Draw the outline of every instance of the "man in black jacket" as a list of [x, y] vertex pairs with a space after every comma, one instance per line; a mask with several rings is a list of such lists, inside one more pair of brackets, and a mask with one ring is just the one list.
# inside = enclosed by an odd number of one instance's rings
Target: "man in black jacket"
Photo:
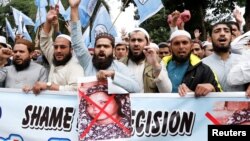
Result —
[[207, 65], [203, 64], [199, 58], [191, 53], [191, 44], [192, 46], [191, 35], [186, 31], [182, 30], [178, 30], [174, 32], [173, 32], [170, 37], [171, 45], [172, 56], [167, 56], [163, 58], [163, 64], [165, 64], [169, 76], [173, 86], [172, 92], [177, 92], [182, 96], [183, 96], [189, 92], [190, 92], [194, 91], [196, 96], [204, 96], [208, 94], [210, 92], [216, 92], [221, 91], [221, 89], [219, 83], [217, 82], [215, 74], [212, 71]]

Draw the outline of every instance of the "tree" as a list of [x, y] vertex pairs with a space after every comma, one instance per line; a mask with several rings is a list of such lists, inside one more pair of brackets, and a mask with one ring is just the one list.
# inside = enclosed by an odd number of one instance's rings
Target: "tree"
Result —
[[[14, 24], [14, 19], [12, 11], [13, 10], [9, 7], [12, 6], [21, 11], [28, 16], [33, 19], [35, 19], [36, 13], [36, 8], [34, 4], [34, 1], [28, 0], [11, 0], [8, 4], [3, 7], [0, 7], [0, 29], [1, 35], [6, 35], [6, 34], [5, 30], [3, 30], [5, 27], [5, 17], [7, 17], [10, 22], [12, 26], [12, 27], [16, 27], [15, 22]], [[35, 33], [30, 31], [33, 31], [33, 27], [31, 26], [27, 26], [27, 29], [30, 35], [33, 37], [35, 36]], [[29, 8], [27, 8], [27, 5], [29, 5]]]
[[[236, 3], [241, 6], [246, 5], [246, 11], [244, 16], [247, 23], [246, 28], [250, 30], [250, 1], [244, 0], [217, 0], [216, 4], [214, 0], [162, 0], [163, 4], [165, 8], [165, 13], [160, 13], [165, 15], [169, 14], [175, 10], [183, 11], [184, 9], [188, 9], [191, 13], [191, 17], [190, 21], [185, 24], [185, 29], [191, 33], [197, 28], [203, 33], [202, 36], [202, 40], [206, 40], [206, 34], [209, 27], [214, 21], [223, 20], [232, 20], [231, 16], [230, 16], [234, 8], [234, 3]], [[167, 25], [168, 26], [166, 22], [166, 17], [162, 18], [162, 22], [160, 22], [153, 17], [159, 17], [160, 12], [159, 11], [156, 15], [147, 20], [143, 23], [142, 22], [141, 26], [149, 31], [151, 36], [152, 37], [156, 38], [158, 36], [157, 33], [161, 33], [159, 26], [152, 26], [156, 23], [161, 26], [163, 25], [157, 23], [161, 23], [165, 22], [164, 29]], [[211, 14], [216, 17], [213, 19], [207, 20], [205, 21], [207, 13], [207, 9], [214, 9], [214, 10]], [[133, 0], [129, 0], [127, 1], [134, 4]], [[122, 0], [123, 4], [128, 0]], [[144, 23], [151, 23], [150, 25], [146, 24]], [[128, 4], [124, 5], [128, 7]]]
[[248, 0], [246, 0], [246, 5], [245, 3], [246, 7], [244, 16], [246, 24], [245, 27], [245, 31], [249, 31], [250, 29], [250, 1]]
[[[141, 24], [141, 27], [145, 28], [149, 33], [153, 42], [157, 43], [157, 44], [161, 42], [166, 42], [168, 40], [169, 34], [169, 27], [167, 26], [166, 15], [165, 9], [161, 9], [157, 14]], [[156, 23], [158, 24], [155, 24]]]

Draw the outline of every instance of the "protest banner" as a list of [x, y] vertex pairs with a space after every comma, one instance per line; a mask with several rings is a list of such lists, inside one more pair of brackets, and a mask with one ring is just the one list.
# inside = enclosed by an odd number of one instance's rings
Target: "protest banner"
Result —
[[5, 89], [1, 88], [0, 91], [0, 141], [59, 141], [78, 141], [77, 126], [77, 97], [76, 93], [68, 92], [52, 92], [46, 91], [37, 96], [31, 93], [27, 94], [23, 93], [21, 89]]
[[[138, 141], [161, 140], [182, 141], [180, 140], [191, 141], [201, 140], [208, 141], [208, 125], [239, 124], [249, 124], [250, 120], [250, 112], [249, 107], [250, 103], [250, 99], [246, 98], [244, 92], [225, 92], [221, 93], [212, 93], [205, 97], [201, 97], [197, 98], [192, 95], [181, 97], [177, 94], [130, 94], [130, 98], [132, 113], [131, 112], [132, 138], [122, 138], [127, 140]], [[19, 89], [0, 89], [0, 141], [34, 141], [74, 141], [78, 140], [79, 134], [77, 128], [78, 106], [77, 92], [73, 93], [71, 92], [45, 91], [36, 97], [33, 93], [25, 94]]]
[[232, 119], [235, 113], [239, 113], [243, 111], [249, 111], [248, 117], [246, 113], [242, 115], [249, 120], [243, 119], [240, 121], [243, 123], [250, 121], [250, 108], [249, 110], [250, 100], [247, 99], [244, 92], [224, 92], [222, 93], [211, 93], [205, 97], [194, 97], [194, 95], [188, 95], [184, 97], [181, 97], [177, 94], [163, 94], [159, 95], [151, 94], [136, 95], [136, 94], [131, 95], [132, 119], [132, 125], [133, 129], [132, 136], [131, 140], [142, 141], [160, 140], [183, 141], [195, 141], [200, 140], [207, 141], [208, 133], [208, 125], [218, 125], [233, 124], [234, 119]]

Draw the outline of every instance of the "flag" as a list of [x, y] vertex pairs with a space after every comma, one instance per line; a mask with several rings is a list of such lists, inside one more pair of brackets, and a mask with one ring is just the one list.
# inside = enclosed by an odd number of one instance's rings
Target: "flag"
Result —
[[20, 24], [19, 23], [19, 17], [20, 13], [19, 15], [20, 12], [16, 9], [12, 7], [11, 7], [13, 12], [14, 20], [16, 25]]
[[12, 40], [15, 41], [15, 34], [7, 18], [5, 18], [6, 24], [6, 29], [7, 37], [11, 37]]
[[88, 13], [84, 12], [86, 11], [80, 8], [78, 9], [79, 17], [80, 21], [83, 28], [87, 26], [90, 19], [90, 15], [89, 17]]
[[97, 34], [105, 32], [111, 34], [115, 37], [117, 36], [117, 33], [115, 28], [112, 24], [112, 22], [109, 14], [106, 9], [102, 4], [101, 6], [97, 13], [96, 17], [94, 21], [93, 27], [91, 31], [92, 35], [91, 33], [91, 43], [93, 47], [95, 43], [95, 38]]
[[46, 7], [48, 4], [47, 0], [35, 0], [35, 5], [38, 7]]
[[25, 37], [23, 38], [32, 42], [31, 36], [29, 34], [27, 30], [25, 24], [23, 27], [23, 34], [21, 34]]
[[63, 16], [65, 21], [70, 21], [70, 17], [71, 9], [72, 8], [68, 7], [67, 10], [66, 10], [64, 15]]
[[79, 5], [79, 9], [83, 9], [89, 16], [92, 16], [94, 9], [97, 3], [97, 0], [81, 0], [80, 4]]
[[17, 18], [19, 18], [18, 25], [18, 34], [22, 34], [23, 31], [22, 26], [22, 15], [18, 15], [20, 16]]
[[20, 11], [16, 9], [13, 7], [11, 7], [13, 12], [15, 23], [17, 26], [19, 23], [19, 16], [23, 17], [22, 18], [23, 23], [26, 25], [30, 25], [34, 26], [35, 25], [31, 18], [24, 14]]
[[79, 16], [82, 27], [86, 27], [88, 25], [90, 18], [92, 15], [95, 7], [97, 3], [97, 0], [82, 0], [79, 5]]
[[53, 7], [55, 7], [55, 5], [56, 5], [58, 0], [49, 0], [49, 5]]
[[140, 24], [150, 17], [157, 13], [162, 7], [163, 9], [163, 5], [161, 0], [134, 0], [135, 4], [136, 3], [138, 10], [140, 18], [139, 20], [139, 24]]
[[89, 35], [90, 31], [90, 27], [88, 27], [85, 31], [83, 35], [84, 45], [84, 47], [90, 48], [94, 48], [95, 47], [91, 46], [90, 39], [90, 33]]
[[47, 16], [46, 8], [45, 7], [41, 7], [37, 9], [36, 18], [35, 24], [34, 31], [36, 31], [38, 27], [46, 21], [46, 14]]
[[59, 8], [59, 13], [63, 16], [65, 13], [65, 9], [61, 2], [61, 0], [50, 0], [50, 6], [55, 7], [56, 4], [58, 4]]

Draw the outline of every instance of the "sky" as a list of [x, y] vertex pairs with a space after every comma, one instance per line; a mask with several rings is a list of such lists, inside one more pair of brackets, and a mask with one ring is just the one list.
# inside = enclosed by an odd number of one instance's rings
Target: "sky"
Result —
[[109, 5], [110, 9], [110, 13], [112, 22], [114, 22], [116, 18], [117, 18], [117, 19], [114, 25], [115, 25], [117, 32], [120, 36], [120, 32], [122, 28], [126, 28], [126, 30], [127, 32], [131, 30], [135, 27], [137, 22], [134, 19], [134, 12], [135, 8], [133, 4], [129, 4], [131, 5], [127, 8], [126, 8], [124, 12], [119, 15], [120, 12], [121, 4], [121, 0], [106, 0], [106, 1]]

